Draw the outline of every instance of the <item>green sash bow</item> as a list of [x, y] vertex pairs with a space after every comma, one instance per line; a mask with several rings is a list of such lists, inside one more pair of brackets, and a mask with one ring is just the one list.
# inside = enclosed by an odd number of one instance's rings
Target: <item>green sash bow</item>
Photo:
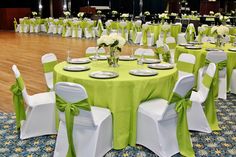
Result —
[[187, 26], [186, 34], [186, 38], [187, 42], [191, 42], [194, 41], [195, 29], [194, 27], [189, 26], [188, 28]]
[[18, 130], [21, 126], [21, 121], [26, 119], [26, 116], [25, 111], [23, 98], [22, 93], [23, 88], [24, 90], [24, 83], [22, 77], [18, 77], [20, 78], [17, 78], [15, 83], [12, 85], [10, 89], [13, 94], [13, 102], [15, 110], [16, 116], [16, 126]]
[[15, 18], [14, 19], [14, 23], [13, 21], [14, 25], [14, 29], [16, 33], [17, 27], [17, 22]]
[[78, 29], [79, 25], [79, 22], [75, 22], [77, 23], [73, 23], [72, 26], [72, 27], [75, 32], [75, 37], [78, 37], [78, 31], [79, 27]]
[[121, 33], [122, 37], [126, 39], [125, 36], [125, 32], [126, 26], [124, 26], [120, 24], [119, 27], [121, 29]]
[[85, 34], [85, 29], [87, 26], [87, 21], [80, 21], [79, 25], [82, 31], [82, 36], [86, 35]]
[[142, 28], [142, 35], [143, 45], [147, 45], [147, 34], [149, 30], [149, 26], [148, 26], [144, 28]]
[[48, 62], [43, 64], [43, 68], [45, 73], [52, 72], [53, 72], [54, 67], [57, 63], [57, 61], [50, 61], [52, 62]]
[[204, 32], [206, 31], [199, 31], [198, 34], [198, 42], [202, 42], [202, 39], [203, 35], [207, 34]]
[[191, 107], [192, 103], [189, 99], [189, 98], [191, 94], [192, 90], [191, 90], [183, 97], [178, 94], [173, 92], [171, 98], [169, 102], [169, 104], [173, 103], [177, 103], [175, 105], [175, 109], [177, 113], [177, 127], [176, 131], [178, 143], [179, 148], [181, 155], [188, 157], [194, 157], [194, 151], [191, 144], [189, 130], [188, 131], [187, 113], [187, 109]]
[[98, 36], [100, 37], [102, 33], [103, 29], [103, 25], [101, 20], [98, 20], [98, 27], [97, 25], [98, 29]]
[[85, 99], [76, 103], [69, 103], [65, 101], [61, 98], [58, 95], [56, 98], [56, 105], [59, 111], [64, 112], [65, 112], [65, 117], [67, 133], [68, 142], [69, 148], [68, 146], [68, 151], [66, 157], [76, 157], [75, 149], [74, 148], [73, 138], [73, 134], [74, 116], [75, 116], [79, 115], [80, 111], [80, 109], [86, 110], [87, 111], [91, 111], [91, 108], [87, 101], [87, 99]]
[[195, 65], [190, 63], [179, 61], [177, 63], [177, 68], [180, 72], [181, 71], [189, 73], [193, 73], [194, 66]]
[[166, 40], [168, 32], [170, 32], [170, 30], [162, 30], [164, 37], [163, 38], [163, 42], [166, 43]]
[[[221, 70], [225, 67], [226, 67], [227, 62], [225, 61], [219, 62], [221, 63], [216, 64], [216, 71], [213, 79], [212, 77], [211, 77], [207, 74], [204, 75], [203, 79], [203, 83], [208, 89], [209, 87], [209, 93], [207, 98], [205, 102], [205, 114], [207, 118], [208, 122], [210, 126], [212, 131], [220, 130], [219, 126], [218, 125], [217, 115], [215, 105], [215, 98], [216, 100], [218, 96], [219, 84], [219, 70]], [[206, 59], [205, 63], [207, 66], [210, 62], [210, 61]]]
[[[87, 29], [90, 34], [94, 33], [92, 32], [94, 25], [94, 23], [88, 23], [87, 25]], [[93, 36], [93, 35], [92, 34], [92, 36]]]

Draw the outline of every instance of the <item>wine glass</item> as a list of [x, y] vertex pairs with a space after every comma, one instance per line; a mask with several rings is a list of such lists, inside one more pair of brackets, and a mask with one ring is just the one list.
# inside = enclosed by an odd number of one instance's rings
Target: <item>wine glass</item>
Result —
[[71, 51], [69, 50], [67, 50], [67, 62], [70, 62], [71, 59], [70, 56]]

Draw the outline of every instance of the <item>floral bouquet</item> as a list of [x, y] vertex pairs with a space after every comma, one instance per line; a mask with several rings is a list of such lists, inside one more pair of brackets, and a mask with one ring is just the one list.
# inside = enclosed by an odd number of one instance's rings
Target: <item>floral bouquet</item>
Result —
[[120, 17], [124, 19], [124, 20], [128, 18], [129, 17], [129, 13], [123, 13]]
[[109, 35], [104, 35], [100, 37], [97, 41], [97, 44], [99, 48], [104, 46], [105, 47], [109, 47], [110, 49], [110, 57], [108, 58], [108, 62], [110, 66], [115, 67], [119, 66], [118, 63], [118, 55], [119, 53], [117, 52], [121, 52], [122, 47], [125, 45], [126, 41], [123, 37], [118, 35], [119, 34], [111, 34], [108, 36]]
[[80, 18], [83, 18], [84, 14], [84, 12], [80, 12], [76, 15]]
[[214, 12], [212, 10], [211, 12], [210, 10], [209, 15], [214, 16]]
[[62, 13], [64, 14], [66, 18], [69, 18], [70, 14], [70, 12], [69, 11], [66, 11]]
[[211, 29], [211, 34], [216, 37], [216, 46], [218, 47], [222, 44], [222, 40], [225, 35], [229, 34], [229, 28], [225, 26], [221, 25], [222, 26], [213, 26]]
[[32, 12], [33, 17], [37, 16], [37, 12], [32, 11], [34, 12]]
[[219, 18], [221, 15], [222, 14], [218, 12], [217, 14], [216, 12], [214, 16]]
[[228, 16], [222, 16], [222, 14], [219, 18], [222, 24], [226, 24], [226, 23], [229, 18]]
[[149, 16], [150, 14], [150, 12], [149, 11], [145, 11], [144, 14], [145, 16]]
[[167, 17], [168, 19], [168, 14], [164, 13], [160, 14], [159, 15], [160, 20], [161, 18], [161, 23], [164, 23], [164, 21]]
[[97, 14], [101, 14], [102, 12], [103, 11], [99, 10], [98, 9]]
[[112, 13], [112, 15], [117, 15], [119, 13], [115, 10], [113, 10]]

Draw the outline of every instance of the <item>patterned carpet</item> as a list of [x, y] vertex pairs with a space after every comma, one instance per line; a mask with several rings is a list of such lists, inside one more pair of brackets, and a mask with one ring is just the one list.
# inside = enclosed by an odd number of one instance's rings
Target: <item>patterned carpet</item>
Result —
[[[210, 134], [195, 132], [191, 133], [192, 140], [196, 156], [215, 157], [215, 156], [230, 157], [236, 156], [236, 95], [228, 95], [228, 100], [221, 100], [217, 101], [217, 112], [221, 130], [222, 131], [214, 132]], [[38, 156], [45, 157], [49, 157], [53, 156], [53, 152], [55, 144], [55, 140], [56, 136], [46, 136], [34, 138], [27, 140], [19, 140], [19, 134], [16, 130], [15, 125], [15, 115], [13, 114], [0, 113], [0, 157], [16, 157], [20, 156], [27, 157], [33, 157]], [[128, 147], [120, 151], [112, 150], [107, 153], [104, 157], [156, 157], [156, 155], [149, 150], [141, 146], [135, 147]], [[180, 156], [179, 154], [176, 154], [175, 157]]]

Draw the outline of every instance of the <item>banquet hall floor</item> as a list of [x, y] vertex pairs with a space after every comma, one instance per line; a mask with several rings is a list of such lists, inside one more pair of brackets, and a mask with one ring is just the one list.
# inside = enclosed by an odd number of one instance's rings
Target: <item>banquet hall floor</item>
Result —
[[[13, 73], [10, 67], [14, 64], [17, 65], [22, 75], [26, 85], [29, 94], [35, 94], [41, 92], [45, 92], [47, 89], [45, 83], [41, 61], [41, 56], [47, 53], [51, 52], [55, 53], [57, 57], [59, 62], [65, 60], [67, 56], [67, 50], [71, 50], [71, 57], [84, 57], [86, 48], [90, 46], [96, 46], [96, 39], [85, 39], [65, 38], [56, 35], [40, 34], [33, 34], [17, 33], [8, 31], [0, 31], [0, 94], [1, 92], [0, 101], [1, 102], [0, 109], [1, 112], [13, 112], [12, 95], [10, 91], [10, 87], [15, 81]], [[122, 50], [122, 54], [129, 54], [131, 49], [130, 45], [126, 45]]]

